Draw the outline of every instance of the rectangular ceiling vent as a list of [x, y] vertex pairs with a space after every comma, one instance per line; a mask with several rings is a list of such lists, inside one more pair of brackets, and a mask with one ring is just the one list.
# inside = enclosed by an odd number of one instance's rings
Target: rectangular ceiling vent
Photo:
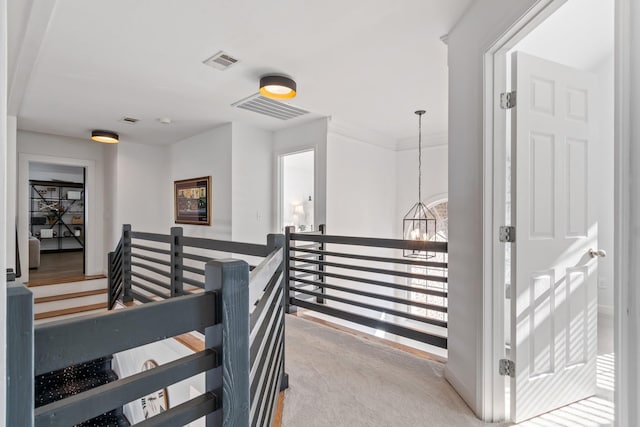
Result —
[[301, 116], [309, 113], [309, 111], [268, 98], [264, 97], [258, 93], [232, 104], [232, 106], [265, 115], [282, 120], [287, 120]]
[[234, 58], [228, 54], [220, 50], [219, 52], [202, 62], [205, 63], [204, 64], [223, 71], [227, 69], [238, 62], [238, 59]]
[[140, 120], [135, 118], [124, 116], [126, 117], [123, 117], [119, 120], [122, 122], [130, 124], [134, 124], [138, 122]]

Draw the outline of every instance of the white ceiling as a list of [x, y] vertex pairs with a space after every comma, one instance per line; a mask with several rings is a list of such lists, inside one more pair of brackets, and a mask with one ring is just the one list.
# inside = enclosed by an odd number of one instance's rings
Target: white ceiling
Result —
[[[15, 76], [29, 76], [21, 86], [13, 79], [10, 96], [19, 97], [16, 107], [19, 129], [87, 138], [92, 128], [112, 130], [121, 133], [121, 140], [166, 145], [232, 120], [275, 130], [323, 116], [397, 140], [415, 136], [417, 126], [413, 110], [427, 109], [423, 124], [423, 136], [428, 143], [430, 134], [441, 139], [447, 130], [447, 78], [446, 47], [439, 39], [449, 31], [472, 0], [330, 0], [318, 1], [274, 0], [267, 2], [255, 0], [113, 0], [107, 1], [63, 0], [48, 8], [34, 0], [30, 15], [31, 22], [42, 22], [44, 13], [50, 18], [48, 26], [29, 24], [24, 7], [9, 6], [13, 26], [27, 21], [25, 31], [11, 29], [14, 56], [20, 59]], [[260, 75], [273, 72], [286, 73], [298, 82], [298, 95], [291, 103], [315, 113], [285, 122], [229, 106], [233, 103], [256, 92]], [[241, 60], [223, 73], [203, 65], [203, 61], [221, 49]], [[140, 119], [134, 126], [119, 121], [124, 115]], [[160, 117], [172, 118], [170, 126], [157, 122]], [[24, 0], [9, 0], [9, 3], [23, 4]]]

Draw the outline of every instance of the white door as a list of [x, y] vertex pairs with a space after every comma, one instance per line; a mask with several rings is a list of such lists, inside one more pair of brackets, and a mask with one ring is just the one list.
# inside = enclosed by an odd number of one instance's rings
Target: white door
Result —
[[512, 116], [512, 214], [516, 228], [516, 241], [513, 245], [512, 265], [511, 358], [515, 363], [515, 376], [511, 382], [511, 413], [513, 421], [519, 422], [596, 394], [597, 312], [597, 259], [590, 254], [591, 249], [597, 249], [597, 224], [594, 219], [594, 202], [589, 191], [596, 168], [591, 164], [596, 132], [593, 115], [595, 79], [591, 74], [517, 52], [513, 55], [512, 78], [517, 100]]

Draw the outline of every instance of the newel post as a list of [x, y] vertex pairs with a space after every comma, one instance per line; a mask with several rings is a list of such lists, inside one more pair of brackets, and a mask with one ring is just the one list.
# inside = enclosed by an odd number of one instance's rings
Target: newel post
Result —
[[285, 234], [284, 259], [285, 263], [284, 270], [284, 289], [285, 301], [284, 303], [285, 313], [291, 314], [297, 312], [297, 308], [291, 304], [290, 278], [292, 274], [290, 268], [291, 268], [290, 259], [291, 248], [292, 246], [291, 240], [291, 236], [295, 231], [295, 226], [286, 226], [285, 229]]
[[19, 426], [32, 427], [34, 420], [34, 354], [33, 295], [30, 290], [22, 285], [11, 284], [7, 288], [7, 311], [6, 315], [7, 327], [7, 357], [6, 361], [7, 395], [7, 409], [5, 422], [7, 426]]
[[[250, 334], [249, 323], [249, 265], [243, 260], [222, 259], [209, 261], [205, 267], [205, 291], [217, 293], [217, 311], [221, 325], [213, 326], [205, 329], [205, 346], [222, 352], [222, 385], [217, 378], [214, 370], [206, 373], [206, 392], [213, 392], [222, 398], [223, 427], [249, 427], [250, 409], [250, 384], [249, 380], [250, 368], [249, 345]], [[207, 418], [207, 427], [213, 427], [215, 419], [210, 414]]]
[[182, 227], [172, 227], [171, 230], [171, 297], [179, 296], [183, 294], [183, 248], [182, 241], [183, 231]]
[[[319, 245], [319, 250], [321, 253], [318, 258], [319, 263], [318, 268], [319, 273], [318, 276], [318, 281], [323, 284], [325, 283], [325, 275], [323, 274], [325, 271], [325, 258], [324, 251], [327, 249], [323, 240]], [[320, 235], [326, 235], [326, 224], [320, 224], [319, 229]], [[319, 304], [324, 304], [324, 298], [318, 297], [316, 301]], [[319, 289], [320, 293], [325, 294], [326, 290], [324, 286], [320, 286]]]
[[[285, 290], [285, 283], [288, 282], [286, 274], [287, 251], [285, 251], [286, 239], [284, 235], [280, 234], [267, 234], [267, 251], [269, 254], [279, 248], [283, 251], [283, 258], [277, 273], [282, 274], [282, 278], [278, 286], [283, 290], [282, 295], [282, 307], [285, 308], [289, 302], [288, 294]], [[280, 383], [280, 391], [284, 390], [288, 388], [289, 378], [288, 374], [285, 371], [285, 355], [283, 351], [282, 358], [282, 365]], [[284, 315], [282, 318], [282, 345], [285, 346], [285, 326]], [[284, 312], [286, 313], [286, 308]]]
[[122, 299], [123, 303], [129, 303], [133, 301], [133, 297], [131, 287], [132, 287], [131, 282], [131, 255], [132, 251], [131, 244], [131, 224], [124, 224], [122, 234], [122, 245], [123, 287], [123, 295]]

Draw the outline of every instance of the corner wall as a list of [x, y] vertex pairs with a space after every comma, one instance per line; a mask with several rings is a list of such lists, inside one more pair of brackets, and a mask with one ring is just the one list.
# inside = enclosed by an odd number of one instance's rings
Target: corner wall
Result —
[[[0, 0], [0, 230], [6, 230], [7, 224], [6, 220], [7, 202], [7, 85], [7, 9], [6, 0]], [[6, 410], [6, 349], [6, 277], [5, 273], [6, 263], [6, 237], [0, 237], [0, 280], [0, 415], [0, 426], [4, 426]]]
[[535, 4], [536, 0], [484, 0], [472, 3], [456, 26], [450, 31], [448, 40], [449, 52], [449, 174], [449, 342], [448, 361], [445, 371], [446, 377], [475, 413], [481, 418], [486, 418], [490, 403], [484, 400], [489, 397], [483, 383], [483, 340], [488, 346], [492, 337], [483, 336], [483, 261], [484, 239], [492, 237], [483, 235], [484, 195], [484, 181], [493, 177], [485, 175], [484, 166], [483, 118], [484, 84], [484, 53], [522, 16]]
[[232, 241], [265, 244], [267, 234], [273, 232], [273, 199], [276, 194], [273, 190], [273, 175], [274, 163], [272, 159], [273, 143], [273, 136], [272, 132], [239, 123], [232, 123], [232, 177], [231, 181], [232, 191]]

